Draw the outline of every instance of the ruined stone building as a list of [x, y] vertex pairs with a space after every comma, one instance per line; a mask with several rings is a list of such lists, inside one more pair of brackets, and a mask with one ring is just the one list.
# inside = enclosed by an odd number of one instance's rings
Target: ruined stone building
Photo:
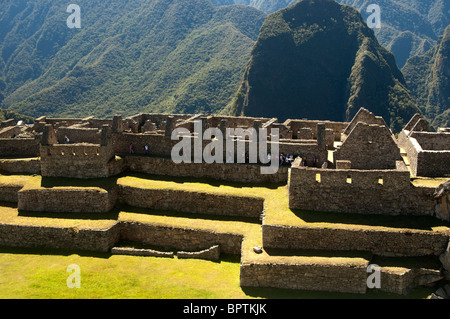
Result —
[[[433, 132], [421, 115], [416, 115], [396, 137], [381, 118], [362, 108], [350, 122], [338, 122], [291, 119], [280, 124], [276, 118], [231, 117], [211, 115], [141, 114], [125, 118], [118, 115], [110, 119], [37, 118], [30, 126], [12, 121], [0, 123], [0, 200], [18, 205], [10, 209], [18, 215], [0, 222], [0, 246], [136, 253], [117, 246], [120, 241], [138, 242], [143, 244], [172, 247], [183, 251], [177, 256], [191, 258], [217, 258], [222, 253], [241, 255], [240, 285], [248, 287], [266, 287], [359, 293], [367, 293], [367, 268], [375, 257], [437, 257], [447, 249], [450, 236], [450, 199], [448, 182], [436, 187], [414, 185], [415, 177], [436, 177], [440, 180], [449, 177], [450, 132], [446, 127]], [[92, 227], [64, 221], [53, 227], [50, 222], [52, 214], [86, 214], [85, 224], [93, 214], [97, 220], [121, 206], [144, 209], [150, 218], [152, 211], [166, 211], [217, 216], [253, 220], [242, 228], [215, 228], [222, 220], [198, 221], [201, 227], [129, 219], [111, 218], [111, 214], [100, 226]], [[429, 269], [406, 266], [400, 269], [383, 267], [383, 291], [403, 294], [420, 284], [428, 284], [442, 279], [447, 274], [441, 269]], [[150, 176], [165, 179], [179, 178], [207, 180], [207, 185], [237, 184], [235, 194], [225, 194], [216, 189], [210, 192], [185, 188], [170, 189], [140, 185], [152, 180]], [[246, 134], [247, 130], [266, 135], [267, 151], [277, 161], [284, 155], [292, 155], [295, 161], [281, 166], [272, 174], [261, 174], [266, 162], [237, 161], [256, 144], [257, 151], [263, 147], [260, 140]], [[226, 138], [231, 142], [233, 161], [227, 161], [227, 152], [213, 164], [196, 157], [196, 144], [206, 151], [213, 138], [204, 136], [209, 128], [222, 136], [223, 149], [229, 151]], [[395, 225], [374, 225], [363, 221], [370, 217], [383, 215], [413, 219], [418, 217], [431, 219], [441, 227], [402, 228]], [[191, 155], [186, 162], [174, 163], [171, 153], [182, 137], [191, 142], [183, 151]], [[243, 185], [265, 188], [278, 193], [272, 198], [238, 193]], [[299, 252], [306, 251], [332, 251], [334, 255], [304, 256]], [[121, 176], [145, 175], [134, 183], [119, 182]], [[30, 184], [7, 179], [12, 176], [32, 176]], [[139, 249], [142, 254], [168, 257], [172, 254]], [[369, 257], [354, 256], [342, 257], [342, 252], [368, 252]], [[346, 222], [345, 215], [355, 215], [361, 224], [351, 225]], [[28, 223], [24, 220], [45, 214], [47, 224], [40, 224], [42, 217]], [[44, 185], [47, 180], [62, 182], [62, 187]], [[108, 186], [95, 187], [97, 181]], [[273, 134], [277, 130], [280, 134], [276, 140]], [[284, 256], [285, 249], [293, 252]]]

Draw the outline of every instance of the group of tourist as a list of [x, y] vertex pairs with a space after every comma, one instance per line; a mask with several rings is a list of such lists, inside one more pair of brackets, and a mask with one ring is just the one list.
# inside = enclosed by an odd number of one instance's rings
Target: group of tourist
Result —
[[[129, 148], [129, 152], [130, 154], [134, 154], [134, 145], [131, 143], [130, 142]], [[145, 155], [149, 155], [150, 154], [149, 151], [149, 146], [147, 143], [144, 147]]]
[[[276, 157], [278, 157], [280, 166], [286, 166], [290, 167], [298, 157], [302, 159], [301, 164], [301, 166], [308, 167], [306, 166], [313, 167], [320, 167], [319, 160], [317, 156], [313, 154], [312, 160], [308, 161], [306, 156], [302, 156], [297, 154], [287, 154], [281, 153]], [[321, 166], [321, 168], [328, 168], [328, 163], [326, 160]], [[271, 157], [269, 153], [269, 161]]]
[[[291, 167], [294, 162], [297, 158], [302, 158], [301, 164], [302, 166], [319, 167], [319, 163], [318, 159], [316, 155], [314, 155], [311, 161], [308, 161], [306, 157], [298, 154], [294, 154], [284, 153], [282, 152], [274, 158], [279, 160], [279, 166], [286, 166]], [[131, 142], [129, 145], [129, 153], [134, 155], [134, 146]], [[150, 155], [149, 149], [149, 145], [147, 143], [144, 148], [145, 155]], [[245, 163], [250, 163], [249, 153], [247, 151], [244, 156], [245, 156]], [[269, 153], [267, 157], [268, 161], [267, 165], [271, 164], [272, 156], [273, 155]], [[324, 168], [328, 168], [327, 161], [325, 161], [321, 167]], [[227, 159], [227, 163], [228, 161], [230, 159]]]

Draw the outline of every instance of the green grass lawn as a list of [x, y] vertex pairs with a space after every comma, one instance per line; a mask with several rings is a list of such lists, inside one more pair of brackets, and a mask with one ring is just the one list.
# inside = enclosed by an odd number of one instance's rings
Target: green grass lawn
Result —
[[[76, 298], [103, 299], [177, 299], [194, 298], [207, 299], [212, 298], [231, 299], [246, 298], [246, 295], [239, 286], [239, 264], [236, 259], [223, 260], [219, 263], [200, 260], [110, 255], [101, 255], [91, 256], [75, 254], [41, 254], [30, 251], [9, 249], [0, 253], [0, 298], [49, 299], [57, 298], [68, 299]], [[81, 288], [68, 288], [66, 281], [70, 275], [67, 271], [67, 267], [72, 264], [80, 266], [81, 276]]]
[[[257, 299], [265, 298], [280, 299], [342, 299], [349, 298], [353, 299], [402, 298], [426, 298], [434, 291], [430, 289], [419, 289], [407, 296], [402, 296], [372, 291], [364, 295], [291, 290], [270, 288], [247, 288], [239, 286], [239, 257], [226, 256], [219, 262], [186, 259], [126, 256], [103, 254], [91, 255], [18, 249], [1, 249], [0, 254], [0, 299]], [[71, 275], [67, 271], [67, 267], [73, 263], [80, 267], [81, 288], [67, 288], [67, 278]]]

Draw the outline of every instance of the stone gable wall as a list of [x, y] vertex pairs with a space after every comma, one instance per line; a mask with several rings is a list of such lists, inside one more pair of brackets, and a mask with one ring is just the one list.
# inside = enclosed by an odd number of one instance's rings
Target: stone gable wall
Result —
[[374, 125], [383, 126], [387, 127], [386, 123], [382, 117], [375, 116], [372, 112], [368, 111], [367, 109], [361, 108], [357, 113], [352, 120], [345, 129], [343, 133], [344, 137], [348, 136], [357, 125], [357, 124], [361, 122], [370, 125]]
[[335, 153], [334, 160], [350, 160], [352, 163], [352, 168], [365, 170], [374, 169], [396, 169], [396, 161], [401, 160], [400, 150], [390, 131], [385, 126], [369, 125], [362, 123], [358, 123], [342, 145]]

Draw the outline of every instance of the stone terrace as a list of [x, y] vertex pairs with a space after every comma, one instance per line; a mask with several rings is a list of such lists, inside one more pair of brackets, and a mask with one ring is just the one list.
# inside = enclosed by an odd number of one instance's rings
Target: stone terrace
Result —
[[[80, 119], [38, 119], [33, 127], [37, 136], [22, 140], [30, 144], [30, 151], [18, 148], [22, 139], [10, 138], [0, 145], [0, 168], [6, 175], [0, 175], [0, 246], [134, 254], [139, 255], [217, 260], [221, 254], [240, 255], [240, 283], [242, 287], [262, 287], [361, 294], [369, 292], [367, 282], [369, 265], [379, 265], [381, 273], [381, 293], [407, 294], [415, 288], [441, 283], [449, 275], [439, 260], [449, 244], [450, 221], [437, 219], [433, 211], [439, 201], [432, 197], [443, 179], [430, 179], [425, 186], [418, 180], [413, 180], [401, 159], [400, 150], [383, 120], [362, 109], [351, 123], [340, 123], [291, 120], [281, 124], [274, 119], [218, 117], [214, 116], [142, 114], [122, 120], [119, 116], [112, 120]], [[279, 150], [300, 155], [294, 165], [281, 167], [277, 174], [263, 178], [257, 164], [176, 164], [169, 160], [173, 142], [169, 134], [176, 126], [192, 130], [194, 121], [199, 119], [208, 127], [253, 127], [280, 128], [283, 135]], [[82, 152], [104, 147], [105, 156], [88, 154]], [[88, 175], [76, 174], [85, 164], [89, 164]], [[353, 151], [358, 143], [364, 143], [364, 152]], [[389, 143], [385, 149], [375, 146], [383, 140]], [[143, 147], [147, 143], [151, 144], [150, 154], [145, 154]], [[40, 155], [36, 153], [31, 141], [38, 142]], [[136, 151], [128, 155], [128, 146], [132, 142]], [[61, 144], [66, 136], [75, 144]], [[165, 247], [169, 247], [175, 254], [166, 253]], [[364, 161], [368, 154], [375, 161]], [[384, 156], [386, 161], [376, 161]], [[325, 162], [328, 167], [319, 167]], [[75, 164], [71, 169], [63, 168]]]
[[[112, 182], [119, 186], [118, 197], [121, 204], [110, 212], [88, 218], [86, 214], [66, 213], [62, 215], [49, 212], [34, 212], [18, 210], [15, 202], [17, 197], [10, 197], [11, 204], [2, 206], [0, 217], [0, 244], [3, 246], [110, 252], [123, 241], [158, 247], [172, 247], [175, 251], [192, 252], [201, 252], [218, 245], [222, 254], [241, 255], [241, 271], [240, 282], [243, 287], [267, 287], [366, 294], [367, 268], [369, 264], [380, 261], [383, 284], [381, 291], [405, 295], [427, 277], [427, 283], [441, 279], [442, 275], [439, 265], [429, 266], [429, 260], [436, 260], [438, 255], [446, 249], [450, 232], [447, 224], [429, 217], [419, 217], [415, 220], [399, 216], [384, 219], [375, 216], [362, 219], [357, 215], [347, 214], [341, 217], [331, 213], [319, 213], [289, 209], [287, 185], [265, 184], [256, 187], [249, 184], [223, 183], [187, 178], [164, 178], [146, 175], [124, 176]], [[141, 192], [147, 190], [161, 190], [173, 194], [168, 197], [179, 196], [180, 192], [217, 200], [218, 196], [231, 199], [247, 198], [247, 209], [241, 206], [242, 214], [236, 214], [237, 209], [231, 208], [228, 215], [216, 210], [219, 206], [188, 200], [167, 206], [164, 201], [148, 202]], [[3, 190], [9, 185], [14, 188], [8, 192], [19, 192], [22, 185], [26, 189], [40, 186], [50, 190], [55, 189], [48, 181], [43, 184], [40, 176], [1, 176], [0, 181], [3, 187], [0, 193], [2, 200], [9, 200]], [[414, 256], [425, 260], [423, 267], [404, 265], [400, 257]], [[255, 206], [250, 202], [255, 199], [263, 199], [263, 206], [258, 210], [262, 216], [246, 214]], [[383, 256], [400, 260], [394, 268]], [[262, 253], [255, 252], [254, 247], [262, 247]], [[12, 180], [17, 180], [16, 187], [8, 182]], [[137, 191], [132, 196], [128, 188]], [[86, 189], [78, 185], [70, 188]]]

